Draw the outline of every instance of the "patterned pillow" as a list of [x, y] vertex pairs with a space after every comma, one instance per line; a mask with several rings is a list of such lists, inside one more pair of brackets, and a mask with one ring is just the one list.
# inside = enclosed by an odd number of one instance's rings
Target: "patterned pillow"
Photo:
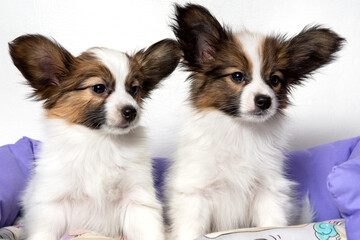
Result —
[[339, 220], [335, 220], [316, 223], [306, 224], [297, 226], [274, 228], [256, 228], [242, 229], [231, 231], [216, 233], [209, 234], [199, 238], [196, 240], [208, 240], [212, 239], [217, 240], [255, 240], [253, 239], [262, 240], [282, 240], [286, 239], [297, 240], [346, 240], [345, 225], [344, 220], [343, 219]]

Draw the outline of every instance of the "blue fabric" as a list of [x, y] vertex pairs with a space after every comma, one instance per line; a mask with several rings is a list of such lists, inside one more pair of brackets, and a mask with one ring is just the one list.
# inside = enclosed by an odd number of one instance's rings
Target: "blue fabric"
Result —
[[[344, 217], [346, 222], [347, 235], [349, 240], [360, 240], [360, 137], [358, 137], [327, 144], [307, 149], [289, 152], [286, 170], [289, 178], [299, 183], [297, 187], [298, 192], [304, 195], [308, 193], [311, 204], [316, 212], [316, 217], [315, 221], [320, 221]], [[15, 144], [7, 145], [0, 148], [0, 227], [12, 224], [19, 211], [19, 195], [24, 188], [28, 179], [33, 165], [34, 157], [39, 149], [40, 142], [24, 137]], [[169, 167], [170, 163], [169, 159], [157, 158], [153, 160], [153, 175], [158, 197], [162, 199], [163, 195], [164, 177]]]
[[24, 137], [14, 144], [11, 144], [0, 147], [0, 227], [11, 225], [14, 221], [19, 211], [19, 196], [25, 187], [31, 171], [34, 160], [34, 152], [38, 146], [39, 142], [26, 137]]
[[336, 205], [340, 211], [345, 220], [346, 225], [346, 229], [348, 240], [360, 240], [360, 140], [353, 150], [348, 160], [339, 166], [335, 166], [331, 172], [328, 177], [328, 188], [334, 200]]
[[163, 158], [154, 158], [153, 161], [153, 173], [154, 183], [156, 190], [156, 192], [158, 199], [163, 200], [164, 184], [164, 182], [165, 174], [170, 166], [170, 162], [169, 159]]
[[[327, 187], [327, 179], [334, 166], [338, 166], [347, 161], [360, 140], [360, 137], [350, 139], [338, 141], [331, 143], [307, 149], [289, 152], [288, 157], [288, 166], [287, 171], [289, 178], [299, 183], [297, 191], [305, 195], [308, 191], [311, 204], [316, 211], [316, 215], [315, 222], [338, 218], [342, 217]], [[341, 177], [346, 181], [352, 181], [345, 175]]]
[[[318, 222], [332, 219], [345, 218], [348, 240], [360, 240], [360, 141], [360, 137], [350, 139], [343, 140], [307, 149], [289, 152], [287, 155], [287, 164], [286, 173], [289, 178], [298, 183], [297, 189], [300, 200], [308, 193], [310, 202], [316, 213], [314, 222]], [[153, 163], [155, 171], [155, 183], [161, 197], [163, 184], [165, 174], [170, 164], [168, 160], [164, 159], [154, 159]]]
[[335, 142], [307, 149], [290, 152], [288, 155], [288, 168], [287, 170], [289, 178], [299, 183], [298, 190], [303, 196], [307, 193], [309, 194], [310, 203], [316, 212], [316, 216], [315, 221], [320, 221], [339, 218], [345, 218], [347, 235], [349, 240], [360, 240], [360, 143], [360, 137]]

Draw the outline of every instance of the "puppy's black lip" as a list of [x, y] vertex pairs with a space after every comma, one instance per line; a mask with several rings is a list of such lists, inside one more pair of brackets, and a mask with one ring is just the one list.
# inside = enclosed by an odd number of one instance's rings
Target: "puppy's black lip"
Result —
[[265, 115], [269, 114], [269, 111], [267, 110], [262, 110], [260, 111], [254, 111], [246, 113], [243, 114], [245, 115], [259, 117], [265, 116]]
[[269, 113], [267, 112], [269, 111], [259, 111], [252, 113], [252, 115], [259, 116], [263, 116]]
[[129, 127], [130, 127], [131, 124], [130, 123], [126, 123], [124, 124], [112, 125], [108, 125], [109, 128], [116, 129], [120, 129], [118, 128], [122, 129], [125, 129]]
[[130, 127], [130, 123], [128, 123], [124, 124], [115, 126], [117, 128], [125, 129], [126, 128]]

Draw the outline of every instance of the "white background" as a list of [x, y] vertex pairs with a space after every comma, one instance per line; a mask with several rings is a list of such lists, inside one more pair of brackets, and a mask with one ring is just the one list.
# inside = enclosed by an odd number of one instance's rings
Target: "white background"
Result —
[[[1, 0], [0, 6], [0, 145], [14, 142], [22, 136], [26, 136], [41, 140], [47, 130], [43, 129], [41, 103], [25, 99], [32, 91], [24, 84], [25, 80], [13, 65], [9, 56], [7, 43], [20, 35], [28, 33], [37, 33], [53, 37], [68, 50], [75, 55], [93, 46], [104, 46], [129, 52], [133, 52], [164, 38], [174, 38], [173, 34], [169, 26], [173, 13], [173, 1], [107, 0], [96, 1], [84, 0], [36, 0], [32, 1], [14, 0]], [[294, 105], [288, 109], [289, 123], [286, 127], [290, 136], [289, 149], [298, 149], [355, 136], [360, 135], [360, 78], [359, 74], [360, 62], [360, 1], [356, 0], [339, 1], [335, 0], [251, 0], [214, 0], [210, 1], [191, 1], [204, 5], [221, 21], [235, 30], [240, 30], [245, 27], [250, 30], [265, 33], [287, 33], [289, 37], [295, 34], [308, 24], [321, 24], [331, 28], [347, 39], [346, 47], [338, 54], [339, 58], [333, 63], [314, 74], [304, 87], [300, 87], [293, 93]], [[147, 106], [143, 123], [149, 128], [151, 139], [153, 156], [167, 156], [172, 151], [179, 123], [182, 121], [180, 107], [185, 94], [184, 81], [186, 75], [176, 70], [175, 75], [163, 82], [163, 87], [156, 91]], [[182, 5], [186, 1], [176, 1]]]

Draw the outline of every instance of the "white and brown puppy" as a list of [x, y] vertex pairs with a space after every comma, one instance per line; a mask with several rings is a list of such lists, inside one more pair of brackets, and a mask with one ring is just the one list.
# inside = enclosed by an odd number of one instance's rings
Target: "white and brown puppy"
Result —
[[341, 48], [344, 40], [330, 30], [316, 26], [306, 28], [293, 38], [287, 39], [282, 36], [266, 36], [246, 31], [235, 33], [224, 27], [203, 7], [189, 4], [184, 7], [176, 6], [174, 31], [184, 55], [183, 65], [190, 73], [190, 113], [184, 124], [174, 162], [167, 177], [167, 216], [171, 224], [172, 240], [190, 240], [208, 232], [225, 230], [242, 227], [259, 226], [283, 226], [295, 222], [297, 215], [292, 196], [293, 183], [284, 177], [284, 160], [283, 151], [287, 141], [283, 130], [284, 110], [289, 103], [288, 95], [292, 87], [299, 84], [316, 69], [332, 61], [336, 52]]
[[163, 40], [133, 55], [105, 48], [93, 48], [75, 57], [58, 44], [40, 35], [24, 35], [10, 43], [10, 53], [14, 63], [34, 89], [34, 96], [39, 100], [44, 100], [44, 106], [47, 122], [47, 137], [42, 146], [42, 151], [34, 169], [33, 174], [22, 199], [25, 214], [24, 219], [25, 233], [23, 237], [29, 240], [59, 240], [63, 234], [79, 229], [88, 229], [111, 237], [126, 236], [130, 240], [164, 240], [164, 231], [161, 206], [155, 195], [151, 171], [151, 162], [146, 143], [146, 137], [142, 128], [138, 126], [142, 102], [163, 78], [167, 77], [177, 66], [181, 54], [176, 41], [170, 40]]

